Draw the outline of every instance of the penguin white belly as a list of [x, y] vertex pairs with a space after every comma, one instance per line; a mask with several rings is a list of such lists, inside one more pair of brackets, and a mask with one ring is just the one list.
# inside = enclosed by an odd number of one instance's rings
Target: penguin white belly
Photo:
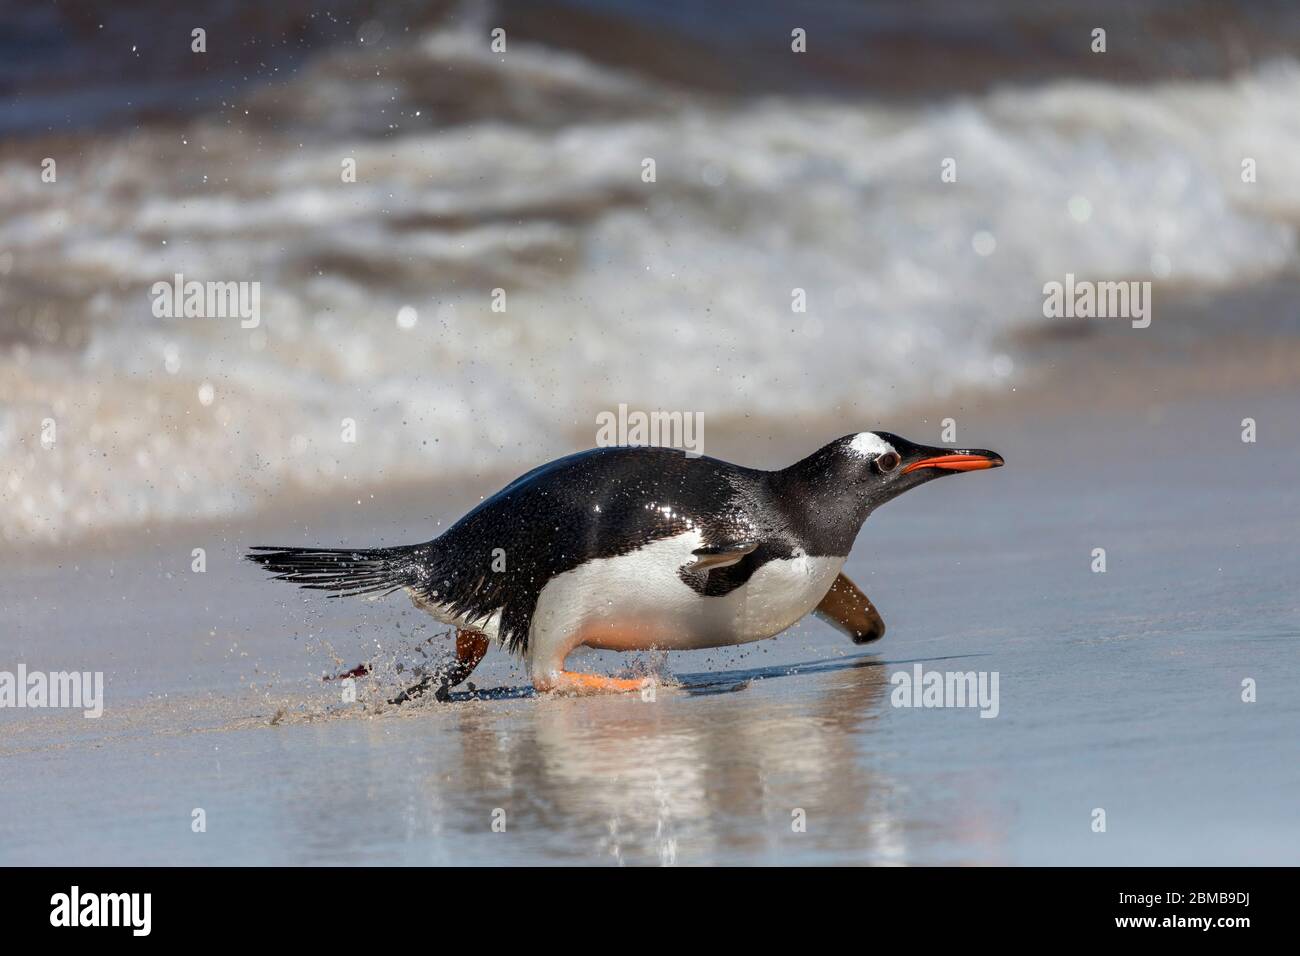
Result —
[[530, 631], [529, 658], [551, 664], [578, 645], [615, 650], [663, 649], [682, 650], [725, 646], [763, 639], [779, 633], [813, 610], [824, 596], [844, 564], [844, 557], [812, 557], [804, 554], [763, 564], [744, 584], [724, 596], [702, 596], [679, 577], [679, 569], [695, 560], [694, 550], [702, 546], [701, 533], [694, 531], [652, 543], [625, 555], [592, 561], [555, 577], [540, 592]]

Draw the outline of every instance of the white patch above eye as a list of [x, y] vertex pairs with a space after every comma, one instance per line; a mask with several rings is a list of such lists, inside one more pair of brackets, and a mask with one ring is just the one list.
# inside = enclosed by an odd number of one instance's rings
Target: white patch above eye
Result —
[[852, 451], [863, 457], [877, 457], [887, 453], [896, 451], [893, 446], [872, 432], [861, 432], [854, 437], [849, 446]]

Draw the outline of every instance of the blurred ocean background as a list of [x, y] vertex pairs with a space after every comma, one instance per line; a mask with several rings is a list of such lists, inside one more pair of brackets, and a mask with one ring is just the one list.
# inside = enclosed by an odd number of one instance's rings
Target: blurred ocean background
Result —
[[[868, 421], [970, 392], [1004, 392], [1047, 375], [1024, 344], [1070, 324], [1042, 318], [1043, 283], [1064, 278], [1153, 280], [1158, 299], [1187, 290], [1229, 291], [1295, 274], [1300, 200], [1300, 9], [1288, 4], [1101, 3], [1072, 14], [1041, 3], [757, 3], [331, 3], [328, 13], [297, 1], [265, 9], [215, 0], [190, 4], [3, 4], [0, 33], [0, 537], [16, 547], [171, 521], [250, 515], [269, 491], [357, 491], [513, 469], [594, 442], [596, 413], [618, 407], [702, 411], [711, 431], [796, 432], [808, 423]], [[188, 280], [260, 282], [261, 326], [245, 330], [237, 319], [155, 318], [150, 287], [179, 273]], [[808, 54], [790, 52], [792, 27], [808, 30]], [[1106, 54], [1089, 50], [1095, 25], [1108, 28]], [[207, 54], [189, 51], [194, 26], [207, 29]], [[41, 182], [41, 160], [57, 160], [57, 183]], [[507, 52], [489, 49], [492, 28], [507, 30]], [[58, 427], [53, 448], [39, 441], [46, 417]], [[956, 159], [957, 182], [939, 181], [944, 159]], [[1257, 182], [1242, 182], [1243, 157], [1256, 160]], [[344, 159], [356, 159], [357, 182], [340, 181]], [[356, 421], [356, 443], [340, 441], [342, 420]], [[807, 312], [791, 311], [793, 289], [806, 290]], [[645, 157], [656, 160], [656, 182], [641, 181]], [[506, 311], [492, 311], [493, 289], [505, 290]]]

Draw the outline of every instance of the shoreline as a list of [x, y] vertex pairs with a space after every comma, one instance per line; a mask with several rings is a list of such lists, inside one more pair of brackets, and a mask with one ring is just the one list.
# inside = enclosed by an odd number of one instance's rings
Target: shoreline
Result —
[[[553, 698], [528, 694], [518, 660], [492, 651], [474, 676], [477, 687], [508, 689], [493, 699], [390, 708], [378, 703], [414, 662], [446, 652], [426, 618], [404, 599], [332, 601], [267, 581], [239, 557], [245, 544], [307, 523], [315, 540], [375, 543], [403, 533], [430, 507], [428, 488], [387, 495], [362, 512], [307, 501], [304, 512], [219, 527], [211, 536], [207, 574], [188, 574], [190, 535], [156, 532], [146, 545], [109, 554], [80, 550], [55, 573], [34, 560], [4, 576], [0, 604], [15, 627], [13, 653], [31, 668], [105, 671], [105, 713], [95, 721], [67, 712], [0, 713], [0, 733], [14, 784], [0, 793], [0, 845], [7, 861], [140, 863], [547, 862], [607, 862], [611, 839], [626, 862], [800, 862], [1168, 864], [1184, 861], [1288, 864], [1300, 839], [1290, 804], [1300, 763], [1278, 759], [1277, 743], [1296, 740], [1300, 703], [1283, 691], [1300, 679], [1293, 581], [1300, 568], [1290, 529], [1300, 517], [1300, 495], [1289, 475], [1300, 430], [1294, 414], [1293, 351], [1274, 353], [1279, 372], [1252, 383], [1241, 376], [1266, 353], [1242, 347], [1214, 359], [1213, 338], [1191, 349], [1198, 362], [1162, 366], [1160, 348], [1141, 356], [1106, 332], [1056, 354], [1069, 380], [971, 403], [954, 398], [960, 436], [1006, 454], [1008, 468], [931, 484], [872, 515], [845, 569], [881, 610], [890, 630], [864, 651], [811, 618], [770, 640], [736, 648], [661, 655], [579, 651], [582, 668], [602, 673], [655, 672], [676, 680], [761, 674], [735, 691], [665, 687], [653, 707], [637, 698]], [[1000, 674], [998, 715], [890, 706], [890, 675], [916, 665]], [[793, 847], [770, 835], [772, 808], [807, 807], [819, 825]], [[349, 706], [320, 674], [364, 660], [380, 665]], [[1140, 837], [1099, 841], [1074, 807], [1082, 795]], [[31, 836], [87, 819], [111, 821], [71, 849], [53, 849]], [[483, 807], [509, 807], [515, 839], [481, 844]], [[201, 804], [230, 838], [201, 842], [177, 824]], [[1243, 406], [1260, 419], [1260, 443], [1243, 445], [1237, 425]], [[1259, 704], [1240, 703], [1240, 680], [1259, 679]], [[1091, 551], [1108, 550], [1108, 573], [1090, 572]], [[778, 457], [777, 439], [768, 435], [757, 455]], [[919, 424], [934, 427], [933, 412], [914, 412]], [[457, 504], [440, 485], [438, 506]]]
[[[1005, 345], [1027, 369], [1000, 388], [960, 390], [948, 398], [909, 403], [890, 414], [875, 416], [848, 412], [799, 417], [776, 428], [770, 419], [757, 426], [735, 414], [708, 419], [704, 454], [754, 467], [781, 468], [846, 430], [883, 429], [919, 439], [939, 430], [940, 420], [953, 416], [963, 423], [1005, 426], [1050, 418], [1082, 415], [1155, 414], [1165, 405], [1214, 396], [1264, 397], [1300, 392], [1300, 341], [1281, 327], [1287, 320], [1248, 321], [1224, 332], [1220, 314], [1238, 314], [1244, 302], [1250, 315], [1291, 310], [1300, 298], [1300, 277], [1289, 272], [1264, 283], [1217, 291], [1156, 292], [1162, 312], [1148, 329], [1131, 329], [1125, 319], [1059, 323], [1018, 335]], [[201, 537], [288, 532], [298, 526], [319, 526], [323, 532], [372, 523], [387, 525], [405, 514], [411, 521], [414, 536], [446, 525], [540, 461], [480, 472], [317, 490], [295, 485], [262, 497], [252, 510], [234, 516], [86, 531], [59, 542], [37, 541], [15, 542], [0, 567], [32, 564], [57, 565], [87, 555], [123, 555], [175, 545]], [[552, 458], [594, 446], [599, 424], [595, 417], [589, 430], [569, 429], [570, 446], [555, 449]]]

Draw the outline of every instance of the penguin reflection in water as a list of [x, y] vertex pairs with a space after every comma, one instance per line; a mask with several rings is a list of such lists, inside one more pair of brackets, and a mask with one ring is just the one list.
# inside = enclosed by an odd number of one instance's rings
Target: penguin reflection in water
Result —
[[422, 544], [370, 549], [257, 547], [247, 556], [283, 580], [341, 595], [380, 595], [404, 589], [418, 607], [457, 630], [456, 661], [450, 668], [398, 696], [402, 701], [436, 684], [440, 695], [469, 676], [494, 641], [523, 657], [536, 690], [575, 693], [623, 692], [639, 689], [645, 682], [568, 671], [565, 658], [578, 646], [615, 650], [690, 650], [735, 645], [773, 637], [812, 611], [859, 644], [881, 638], [885, 624], [863, 592], [841, 572], [859, 529], [873, 509], [911, 488], [946, 474], [1000, 467], [1004, 460], [992, 451], [924, 447], [887, 432], [863, 432], [839, 438], [784, 470], [762, 471], [659, 447], [609, 447], [574, 454], [535, 468], [484, 501], [435, 539]]

